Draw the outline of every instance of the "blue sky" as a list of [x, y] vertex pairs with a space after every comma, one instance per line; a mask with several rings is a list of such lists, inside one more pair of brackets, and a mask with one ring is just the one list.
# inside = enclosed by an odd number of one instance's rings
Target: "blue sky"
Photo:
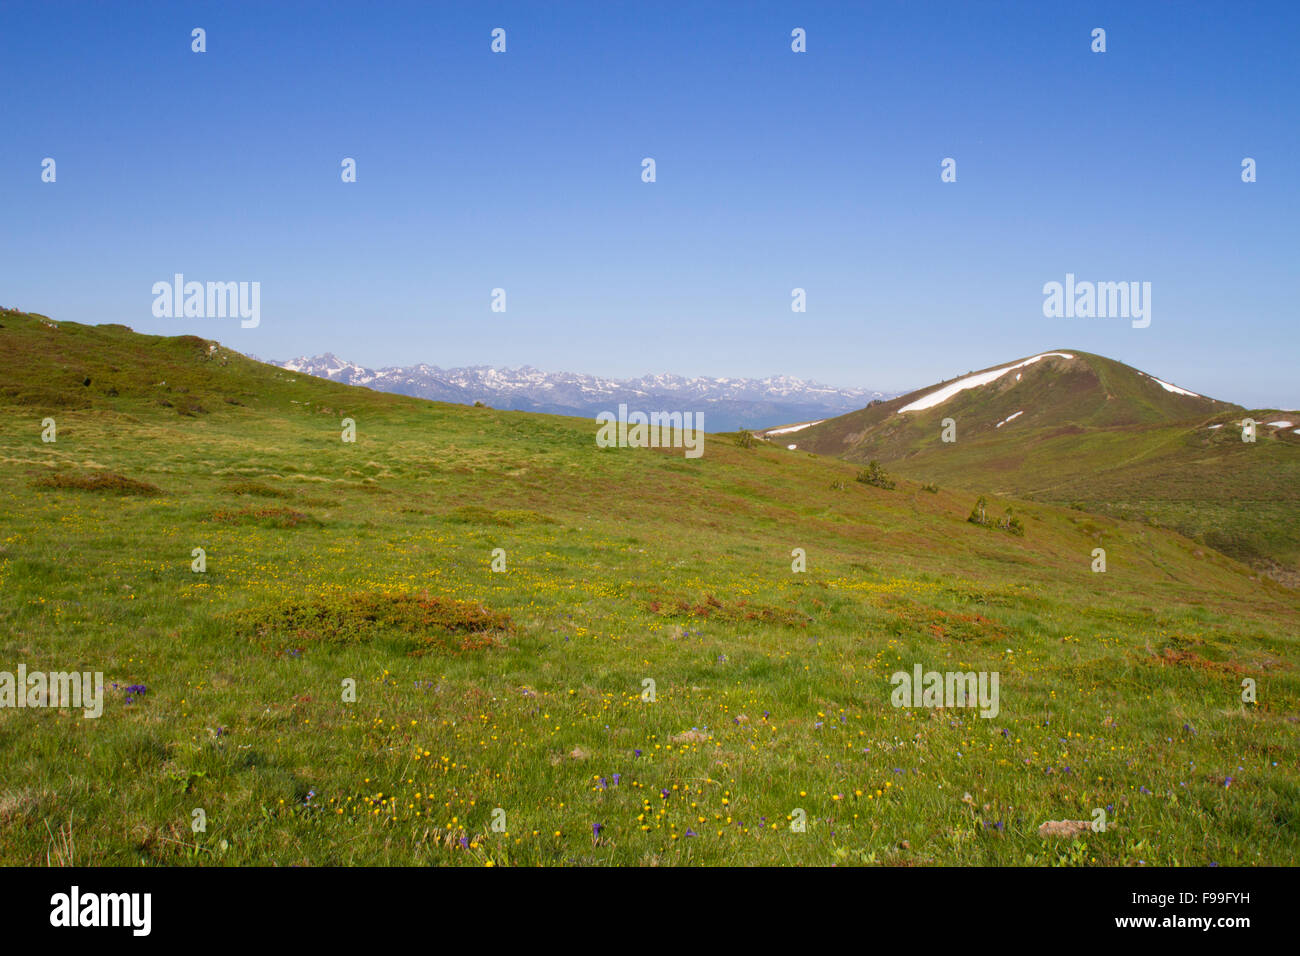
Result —
[[[330, 351], [363, 364], [516, 365], [623, 376], [665, 371], [726, 376], [794, 375], [839, 384], [904, 389], [1055, 347], [1105, 353], [1196, 391], [1253, 406], [1300, 407], [1297, 269], [1300, 176], [1300, 4], [1046, 3], [910, 3], [152, 4], [6, 3], [1, 7], [0, 182], [0, 302], [78, 322], [119, 322], [143, 332], [195, 333], [268, 358]], [[179, 272], [192, 280], [261, 282], [261, 325], [243, 330], [236, 319], [155, 319], [151, 286]], [[1070, 272], [1082, 279], [1152, 283], [1152, 325], [1136, 330], [1123, 318], [1044, 318], [1042, 286]], [[191, 28], [207, 30], [207, 53], [191, 53]], [[357, 159], [358, 182], [341, 182], [342, 157]], [[793, 287], [807, 289], [807, 313], [790, 312]], [[490, 52], [492, 28], [507, 30], [507, 53]], [[940, 182], [942, 158], [957, 159], [957, 182]], [[790, 51], [792, 28], [806, 29], [808, 53]], [[1107, 53], [1090, 51], [1092, 28], [1106, 29]], [[57, 182], [41, 183], [42, 158], [57, 160]], [[1241, 182], [1241, 160], [1257, 160], [1258, 182]], [[657, 182], [641, 182], [641, 159], [656, 159]], [[504, 315], [488, 308], [496, 287], [508, 294]]]

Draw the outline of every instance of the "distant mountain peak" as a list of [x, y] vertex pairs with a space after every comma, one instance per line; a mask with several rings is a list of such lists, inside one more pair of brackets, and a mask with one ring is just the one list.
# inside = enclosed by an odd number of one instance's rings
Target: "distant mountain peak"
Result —
[[623, 403], [648, 411], [692, 410], [703, 413], [708, 431], [729, 431], [741, 427], [756, 428], [786, 421], [830, 418], [896, 394], [869, 389], [831, 386], [786, 375], [771, 376], [760, 379], [679, 375], [665, 372], [625, 380], [572, 372], [544, 372], [530, 365], [504, 368], [486, 365], [445, 369], [427, 363], [370, 369], [327, 353], [268, 363], [295, 372], [384, 391], [461, 404], [481, 402], [498, 408], [590, 417]]

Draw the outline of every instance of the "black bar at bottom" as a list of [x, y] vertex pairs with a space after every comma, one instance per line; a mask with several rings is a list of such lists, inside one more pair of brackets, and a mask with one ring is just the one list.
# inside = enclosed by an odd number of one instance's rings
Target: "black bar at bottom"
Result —
[[728, 939], [769, 933], [780, 920], [801, 932], [834, 927], [905, 941], [968, 939], [961, 927], [995, 933], [998, 941], [1123, 939], [1184, 942], [1193, 936], [1229, 945], [1262, 928], [1279, 934], [1288, 924], [1282, 911], [1294, 873], [1285, 869], [858, 869], [583, 870], [539, 871], [496, 869], [52, 869], [0, 868], [0, 927], [9, 943], [30, 937], [114, 938], [126, 942], [236, 939], [259, 943], [374, 945], [390, 932], [426, 937], [432, 946], [453, 940], [442, 934], [458, 925], [497, 941], [514, 934], [532, 943], [548, 938], [584, 939], [595, 944], [602, 933], [668, 932], [665, 942], [695, 922]]

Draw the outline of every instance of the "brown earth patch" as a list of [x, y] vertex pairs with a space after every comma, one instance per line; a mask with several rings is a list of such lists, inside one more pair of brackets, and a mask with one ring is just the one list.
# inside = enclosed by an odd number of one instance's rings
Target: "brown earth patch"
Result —
[[226, 524], [242, 524], [247, 523], [264, 524], [284, 528], [293, 528], [305, 523], [320, 526], [321, 522], [312, 516], [293, 509], [282, 507], [264, 508], [222, 509], [212, 513], [209, 520]]
[[953, 640], [961, 642], [990, 642], [1006, 640], [1007, 633], [998, 622], [978, 614], [968, 614], [945, 611], [937, 608], [903, 602], [891, 601], [883, 604], [900, 624], [907, 625], [914, 631], [921, 631], [939, 640]]
[[648, 607], [651, 612], [663, 617], [676, 618], [695, 618], [728, 623], [757, 622], [776, 624], [791, 627], [806, 627], [811, 621], [810, 617], [795, 609], [750, 603], [746, 601], [724, 602], [712, 595], [708, 595], [694, 603], [681, 599], [649, 602]]
[[430, 651], [473, 651], [499, 645], [500, 636], [514, 631], [510, 616], [479, 603], [416, 595], [366, 592], [276, 604], [248, 609], [231, 616], [237, 630], [269, 650], [299, 649], [317, 642], [340, 644], [364, 643], [385, 634], [411, 638], [416, 643], [410, 654], [419, 656]]
[[1214, 673], [1224, 673], [1239, 674], [1246, 673], [1246, 668], [1230, 662], [1208, 660], [1192, 652], [1171, 647], [1162, 648], [1159, 657], [1153, 659], [1155, 663], [1167, 666], [1189, 667]]
[[162, 490], [154, 485], [109, 472], [91, 474], [56, 474], [39, 479], [33, 483], [35, 487], [60, 490], [76, 490], [123, 496], [153, 497], [162, 494]]

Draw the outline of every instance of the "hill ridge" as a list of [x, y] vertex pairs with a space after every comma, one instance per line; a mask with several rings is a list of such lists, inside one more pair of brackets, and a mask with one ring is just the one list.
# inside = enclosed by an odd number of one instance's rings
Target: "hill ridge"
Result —
[[[1300, 582], [1300, 437], [1293, 426], [1300, 420], [1279, 410], [1248, 409], [1194, 392], [1118, 361], [1076, 349], [1060, 349], [1015, 359], [788, 433], [767, 431], [789, 447], [864, 463], [874, 459], [910, 478], [1075, 506], [1105, 514], [1169, 524], [1185, 534], [1290, 582]], [[1241, 422], [1248, 417], [1258, 422], [1255, 441], [1242, 441]]]

